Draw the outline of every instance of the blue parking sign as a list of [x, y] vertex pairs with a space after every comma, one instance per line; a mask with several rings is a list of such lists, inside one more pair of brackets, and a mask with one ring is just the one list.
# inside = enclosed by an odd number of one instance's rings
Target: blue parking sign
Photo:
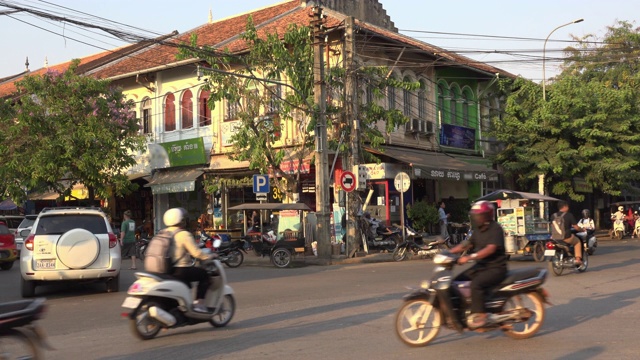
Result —
[[270, 191], [269, 175], [253, 175], [253, 192], [256, 193], [269, 193]]

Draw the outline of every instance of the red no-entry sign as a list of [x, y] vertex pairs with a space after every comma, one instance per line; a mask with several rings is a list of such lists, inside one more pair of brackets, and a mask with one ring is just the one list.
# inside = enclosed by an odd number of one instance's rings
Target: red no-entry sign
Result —
[[343, 171], [340, 178], [340, 183], [343, 189], [348, 192], [352, 192], [355, 189], [356, 185], [356, 180], [355, 175], [351, 172], [347, 171]]

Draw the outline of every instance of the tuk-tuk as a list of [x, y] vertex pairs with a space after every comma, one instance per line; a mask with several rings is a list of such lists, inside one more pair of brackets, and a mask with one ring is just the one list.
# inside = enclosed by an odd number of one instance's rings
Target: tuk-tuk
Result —
[[281, 268], [288, 267], [291, 263], [292, 257], [300, 254], [304, 254], [306, 246], [304, 231], [304, 224], [303, 211], [312, 211], [305, 203], [293, 203], [289, 204], [277, 203], [246, 203], [228, 208], [228, 210], [239, 210], [243, 211], [243, 219], [249, 219], [250, 215], [245, 212], [254, 210], [262, 212], [269, 211], [273, 217], [270, 222], [269, 226], [264, 225], [261, 214], [260, 225], [248, 228], [245, 220], [244, 229], [245, 238], [252, 246], [257, 256], [269, 256], [274, 266]]
[[541, 194], [515, 191], [511, 190], [497, 190], [478, 199], [492, 202], [496, 204], [497, 214], [497, 220], [505, 231], [505, 249], [507, 256], [516, 255], [532, 255], [535, 261], [544, 261], [544, 250], [545, 241], [551, 238], [550, 225], [548, 220], [540, 216], [541, 210], [545, 206], [545, 202], [558, 201], [558, 199]]

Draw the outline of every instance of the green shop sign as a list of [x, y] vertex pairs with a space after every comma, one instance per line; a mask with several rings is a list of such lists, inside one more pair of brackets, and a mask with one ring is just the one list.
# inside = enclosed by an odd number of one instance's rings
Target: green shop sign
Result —
[[202, 137], [197, 138], [168, 142], [160, 144], [167, 152], [170, 164], [171, 167], [201, 164], [205, 164], [207, 161], [203, 139]]

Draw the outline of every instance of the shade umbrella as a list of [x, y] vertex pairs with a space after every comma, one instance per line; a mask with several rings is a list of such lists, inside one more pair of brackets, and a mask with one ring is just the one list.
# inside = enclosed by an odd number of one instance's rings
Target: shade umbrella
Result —
[[504, 189], [500, 189], [476, 199], [478, 200], [495, 201], [499, 200], [516, 199], [534, 200], [543, 201], [559, 201], [559, 199], [555, 198], [545, 195], [534, 193], [523, 192], [511, 190]]

